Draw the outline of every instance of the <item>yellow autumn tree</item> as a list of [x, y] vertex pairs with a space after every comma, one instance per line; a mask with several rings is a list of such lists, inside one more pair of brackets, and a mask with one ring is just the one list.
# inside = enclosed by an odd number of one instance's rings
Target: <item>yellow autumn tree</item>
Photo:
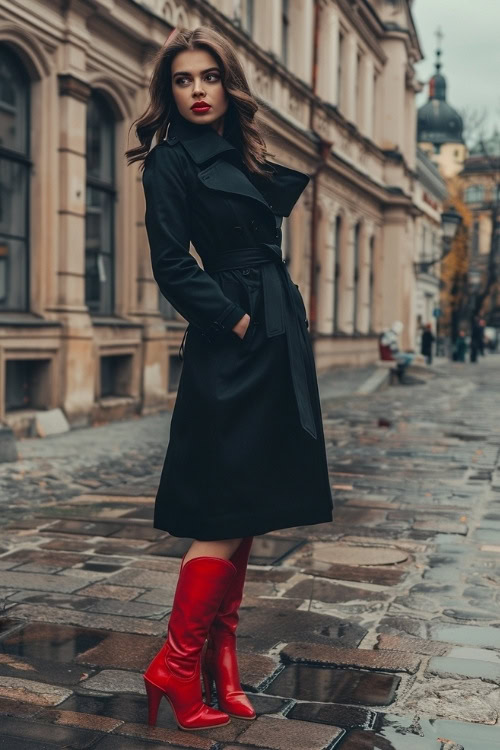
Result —
[[446, 255], [441, 264], [441, 305], [442, 315], [440, 323], [441, 332], [455, 341], [467, 313], [468, 301], [469, 240], [472, 223], [472, 215], [464, 201], [464, 190], [463, 183], [459, 176], [447, 180], [448, 198], [445, 210], [452, 205], [461, 216], [462, 222], [452, 242], [450, 252]]

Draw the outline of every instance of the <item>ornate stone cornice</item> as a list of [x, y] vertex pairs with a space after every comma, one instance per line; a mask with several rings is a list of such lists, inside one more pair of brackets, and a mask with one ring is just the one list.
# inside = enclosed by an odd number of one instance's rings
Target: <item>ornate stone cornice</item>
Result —
[[71, 74], [58, 74], [59, 90], [59, 96], [70, 96], [86, 104], [91, 94], [91, 88], [89, 84]]

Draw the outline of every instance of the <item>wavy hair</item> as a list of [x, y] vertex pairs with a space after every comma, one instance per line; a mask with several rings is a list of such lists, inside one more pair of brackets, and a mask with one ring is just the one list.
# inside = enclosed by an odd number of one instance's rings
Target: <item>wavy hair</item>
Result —
[[268, 177], [270, 173], [265, 167], [266, 158], [273, 155], [267, 151], [264, 136], [264, 125], [255, 119], [259, 105], [251, 92], [242, 66], [231, 43], [221, 34], [210, 26], [200, 26], [193, 30], [182, 28], [174, 30], [152, 60], [154, 67], [149, 86], [150, 101], [145, 112], [131, 124], [141, 145], [127, 150], [125, 154], [129, 165], [136, 161], [142, 161], [142, 170], [154, 136], [157, 144], [164, 139], [171, 121], [180, 116], [172, 91], [171, 75], [172, 61], [177, 54], [186, 50], [203, 49], [212, 54], [220, 67], [222, 83], [228, 98], [228, 107], [224, 117], [224, 138], [239, 150], [245, 165], [249, 171]]

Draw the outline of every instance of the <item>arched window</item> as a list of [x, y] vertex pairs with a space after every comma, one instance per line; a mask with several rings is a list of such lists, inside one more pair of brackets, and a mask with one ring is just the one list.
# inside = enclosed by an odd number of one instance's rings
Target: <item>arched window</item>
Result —
[[0, 45], [0, 310], [19, 311], [28, 310], [29, 298], [29, 202], [30, 152], [29, 136], [30, 130], [30, 82], [27, 74], [15, 55], [5, 45]]
[[360, 257], [360, 245], [361, 225], [359, 221], [354, 228], [354, 235], [353, 252], [354, 256], [353, 265], [353, 329], [355, 333], [358, 329], [358, 311], [359, 289], [359, 281], [360, 271], [359, 267]]
[[333, 331], [337, 332], [339, 328], [340, 292], [340, 275], [341, 269], [340, 265], [342, 233], [342, 218], [340, 215], [336, 217], [334, 231], [334, 294], [333, 327]]
[[465, 191], [465, 203], [473, 203], [482, 202], [484, 199], [484, 187], [481, 185], [472, 185], [467, 187]]
[[373, 331], [374, 304], [374, 296], [375, 274], [375, 238], [372, 234], [369, 243], [369, 314], [368, 331]]
[[90, 312], [96, 314], [112, 314], [114, 310], [114, 203], [116, 194], [115, 179], [115, 122], [112, 110], [102, 95], [96, 92], [89, 99], [87, 113], [87, 135], [86, 142], [87, 176], [85, 236], [85, 299]]

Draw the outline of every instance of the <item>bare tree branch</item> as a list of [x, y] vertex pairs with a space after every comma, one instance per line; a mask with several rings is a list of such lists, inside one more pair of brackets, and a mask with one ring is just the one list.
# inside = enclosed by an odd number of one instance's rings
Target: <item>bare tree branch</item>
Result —
[[488, 118], [488, 111], [487, 107], [479, 108], [464, 107], [457, 110], [462, 118], [463, 122], [463, 134], [464, 140], [469, 147], [473, 146], [485, 137], [485, 132], [486, 122]]

